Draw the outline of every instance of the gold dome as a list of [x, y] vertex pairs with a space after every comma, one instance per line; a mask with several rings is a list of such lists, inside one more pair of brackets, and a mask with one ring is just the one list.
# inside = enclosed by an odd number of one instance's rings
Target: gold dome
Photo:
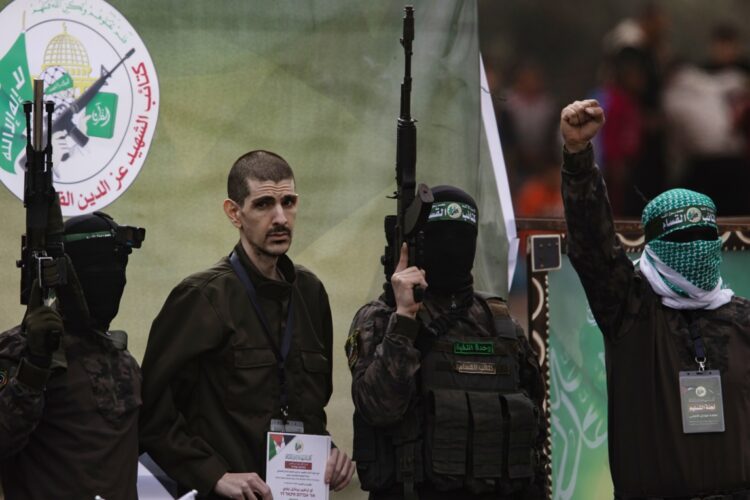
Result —
[[65, 23], [63, 23], [63, 33], [57, 35], [48, 43], [43, 56], [42, 72], [49, 67], [56, 66], [62, 67], [72, 78], [78, 95], [85, 91], [96, 79], [90, 76], [92, 70], [86, 49], [80, 41], [67, 33], [67, 28]]

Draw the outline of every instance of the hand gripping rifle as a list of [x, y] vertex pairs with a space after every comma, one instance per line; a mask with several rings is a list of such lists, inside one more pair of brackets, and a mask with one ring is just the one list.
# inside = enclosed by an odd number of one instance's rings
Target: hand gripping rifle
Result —
[[[384, 269], [387, 282], [384, 286], [386, 293], [386, 300], [395, 305], [390, 279], [399, 261], [402, 243], [407, 242], [409, 252], [408, 265], [420, 265], [423, 253], [423, 236], [421, 231], [427, 220], [433, 200], [432, 191], [424, 184], [418, 184], [415, 193], [416, 161], [416, 121], [410, 116], [411, 70], [412, 44], [414, 37], [414, 8], [406, 5], [403, 26], [403, 35], [400, 41], [405, 53], [405, 73], [401, 88], [400, 113], [397, 124], [397, 142], [396, 175], [397, 189], [393, 197], [397, 202], [397, 214], [385, 216], [384, 225], [387, 243], [384, 254], [381, 259]], [[423, 295], [423, 290], [417, 286], [414, 290], [414, 301], [421, 302]]]
[[[34, 102], [24, 102], [24, 109], [27, 125], [27, 139], [24, 181], [24, 205], [26, 209], [26, 232], [22, 237], [22, 254], [16, 265], [21, 268], [21, 304], [35, 307], [42, 304], [50, 305], [54, 299], [54, 287], [66, 284], [66, 267], [63, 255], [63, 223], [59, 200], [52, 181], [52, 116], [55, 104], [48, 101], [43, 109], [43, 80], [34, 80]], [[34, 294], [40, 303], [34, 304], [30, 303], [31, 287], [36, 280], [42, 294]], [[43, 111], [47, 114], [47, 136], [46, 147], [42, 146], [43, 128]], [[33, 130], [32, 127], [32, 108], [33, 110]]]

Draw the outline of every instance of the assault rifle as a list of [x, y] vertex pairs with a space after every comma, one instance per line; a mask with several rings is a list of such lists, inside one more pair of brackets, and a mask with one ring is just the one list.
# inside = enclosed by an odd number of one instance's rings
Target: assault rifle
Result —
[[[72, 121], [73, 116], [85, 108], [88, 104], [97, 94], [109, 78], [124, 62], [128, 58], [134, 53], [135, 49], [130, 49], [125, 55], [110, 71], [102, 67], [103, 73], [84, 93], [68, 106], [66, 110], [56, 119], [52, 125], [52, 133], [64, 130], [70, 135], [79, 146], [84, 147], [90, 139], [74, 125]], [[67, 155], [61, 159], [67, 160]]]
[[[427, 220], [434, 197], [429, 187], [424, 184], [418, 184], [415, 193], [416, 161], [416, 121], [410, 115], [410, 102], [412, 81], [411, 70], [412, 43], [414, 39], [414, 8], [406, 5], [403, 23], [403, 35], [400, 41], [405, 53], [405, 69], [403, 81], [401, 85], [400, 112], [397, 124], [397, 142], [396, 175], [397, 189], [393, 197], [397, 202], [396, 215], [385, 216], [384, 225], [387, 243], [384, 254], [381, 258], [387, 282], [384, 286], [387, 300], [395, 304], [390, 279], [399, 261], [402, 243], [406, 242], [409, 250], [408, 266], [420, 265], [423, 254], [423, 237], [421, 231]], [[422, 300], [423, 290], [417, 286], [414, 290], [414, 299], [418, 302]]]
[[[40, 299], [48, 306], [54, 299], [53, 288], [66, 283], [66, 268], [63, 256], [63, 225], [59, 199], [52, 182], [52, 116], [55, 104], [48, 101], [43, 109], [43, 80], [34, 80], [34, 101], [23, 103], [27, 126], [27, 139], [24, 181], [24, 205], [26, 209], [26, 232], [22, 237], [22, 246], [21, 259], [17, 261], [17, 267], [21, 267], [21, 304], [33, 307], [42, 304], [29, 304], [31, 285], [36, 281], [41, 290]], [[42, 146], [43, 128], [43, 111], [47, 114], [47, 137], [46, 146]], [[32, 109], [33, 111], [33, 130], [32, 127]]]

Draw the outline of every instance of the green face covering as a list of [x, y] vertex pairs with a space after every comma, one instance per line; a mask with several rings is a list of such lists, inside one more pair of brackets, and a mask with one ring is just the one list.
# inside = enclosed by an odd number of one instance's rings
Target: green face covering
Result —
[[[647, 243], [662, 262], [681, 275], [692, 284], [703, 290], [713, 290], [720, 280], [721, 250], [722, 242], [718, 237], [714, 240], [699, 240], [682, 242], [666, 241], [665, 237], [675, 232], [693, 228], [706, 227], [718, 230], [716, 223], [716, 209], [712, 200], [707, 195], [684, 189], [672, 189], [654, 198], [644, 209], [642, 219]], [[683, 292], [673, 284], [667, 283], [679, 292]]]

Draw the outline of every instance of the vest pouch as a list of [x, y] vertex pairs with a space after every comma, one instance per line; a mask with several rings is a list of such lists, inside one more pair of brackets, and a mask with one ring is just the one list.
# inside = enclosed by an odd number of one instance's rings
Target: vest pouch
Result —
[[466, 394], [463, 390], [435, 389], [429, 392], [426, 413], [425, 456], [426, 461], [425, 474], [437, 490], [443, 491], [462, 488], [466, 472], [466, 464], [469, 430], [469, 412]]
[[508, 478], [513, 479], [531, 479], [534, 475], [534, 446], [539, 430], [539, 418], [538, 411], [533, 402], [524, 394], [518, 393], [500, 395], [503, 402], [503, 414], [509, 420], [508, 433], [508, 453], [507, 460]]
[[387, 489], [393, 486], [396, 478], [395, 465], [396, 458], [393, 443], [394, 430], [390, 428], [375, 428], [368, 424], [355, 410], [353, 422], [354, 429], [353, 458], [356, 464], [358, 476], [363, 489], [369, 491], [377, 491]]
[[497, 393], [489, 393], [469, 392], [468, 395], [473, 425], [471, 439], [472, 448], [471, 453], [473, 466], [472, 471], [472, 476], [477, 479], [494, 478], [501, 479], [505, 467], [503, 450], [504, 446], [503, 426], [504, 422], [501, 403]]

